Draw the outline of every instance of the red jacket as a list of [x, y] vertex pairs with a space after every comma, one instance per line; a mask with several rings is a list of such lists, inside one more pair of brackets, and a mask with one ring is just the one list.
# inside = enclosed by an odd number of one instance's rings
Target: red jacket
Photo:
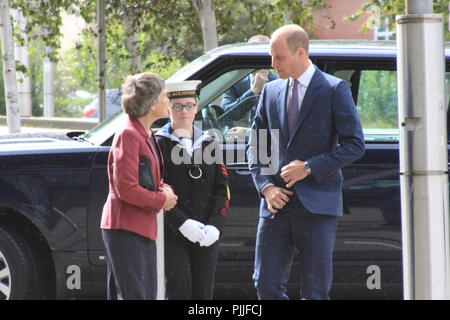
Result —
[[[138, 169], [140, 156], [146, 156], [150, 161], [154, 182], [157, 189], [162, 185], [162, 156], [158, 146], [156, 151], [151, 142], [151, 138], [140, 122], [132, 116], [128, 116], [124, 128], [116, 132], [109, 155], [108, 160], [109, 194], [103, 209], [101, 224], [101, 229], [123, 229], [154, 240], [156, 239], [157, 229], [156, 215], [161, 209], [167, 197], [161, 192], [151, 191], [139, 185]], [[160, 157], [161, 168], [158, 164], [157, 153]]]

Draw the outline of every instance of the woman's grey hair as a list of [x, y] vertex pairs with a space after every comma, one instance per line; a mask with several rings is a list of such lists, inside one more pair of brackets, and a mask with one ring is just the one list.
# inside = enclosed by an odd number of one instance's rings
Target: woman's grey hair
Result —
[[159, 96], [165, 87], [164, 81], [158, 74], [148, 72], [128, 76], [122, 86], [123, 93], [121, 99], [122, 109], [128, 114], [137, 118], [147, 115], [151, 108], [159, 102]]

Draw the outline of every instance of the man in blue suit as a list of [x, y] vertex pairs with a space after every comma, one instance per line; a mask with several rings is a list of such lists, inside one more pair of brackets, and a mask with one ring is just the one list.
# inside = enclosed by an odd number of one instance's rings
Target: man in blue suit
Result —
[[[270, 42], [272, 65], [278, 72], [280, 79], [266, 84], [259, 100], [248, 150], [249, 167], [256, 187], [261, 197], [260, 214], [257, 235], [255, 265], [253, 278], [259, 299], [288, 299], [286, 288], [295, 251], [299, 251], [301, 284], [300, 295], [301, 299], [328, 299], [332, 281], [332, 259], [336, 234], [336, 217], [342, 215], [343, 207], [342, 188], [344, 180], [340, 169], [364, 155], [364, 139], [360, 122], [349, 87], [345, 81], [320, 71], [313, 65], [308, 56], [309, 42], [308, 34], [298, 25], [286, 25], [275, 31]], [[260, 148], [269, 148], [272, 160], [268, 169], [258, 157], [261, 153]], [[262, 146], [259, 138], [262, 131], [268, 133], [270, 146]], [[276, 174], [267, 174], [269, 170]], [[273, 160], [278, 156], [278, 161]]]
[[[241, 119], [250, 111], [249, 117], [252, 122], [255, 112], [254, 108], [258, 102], [258, 98], [261, 93], [262, 89], [266, 82], [274, 80], [278, 78], [275, 74], [266, 70], [258, 70], [246, 76], [239, 81], [225, 92], [222, 97], [221, 108], [226, 112], [235, 108], [233, 111], [233, 115], [228, 117], [233, 120], [237, 120]], [[248, 41], [248, 43], [269, 42], [270, 38], [264, 35], [254, 35]]]

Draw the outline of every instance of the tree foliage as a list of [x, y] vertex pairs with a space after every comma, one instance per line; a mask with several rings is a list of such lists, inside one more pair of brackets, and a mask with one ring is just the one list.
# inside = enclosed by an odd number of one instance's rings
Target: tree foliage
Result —
[[270, 35], [276, 29], [285, 24], [298, 24], [302, 26], [307, 30], [313, 31], [312, 23], [314, 19], [313, 14], [314, 10], [324, 8], [328, 6], [325, 0], [311, 0], [307, 1], [291, 0], [254, 1], [246, 0], [238, 3], [227, 0], [216, 0], [218, 19], [219, 23], [218, 30], [225, 42], [245, 41], [253, 35], [258, 34]]
[[[346, 18], [350, 21], [354, 21], [369, 13], [369, 18], [363, 26], [365, 30], [370, 29], [379, 23], [379, 19], [384, 19], [386, 18], [390, 20], [392, 29], [395, 33], [395, 16], [405, 14], [405, 0], [370, 0], [363, 4], [361, 8], [354, 14]], [[445, 40], [450, 42], [449, 19], [449, 0], [433, 0], [433, 13], [439, 14], [443, 15], [445, 35]]]
[[[135, 32], [139, 33], [137, 54], [142, 55], [142, 69], [158, 72], [165, 78], [186, 63], [200, 55], [203, 51], [202, 31], [199, 19], [191, 0], [105, 0], [106, 9], [107, 73], [107, 88], [117, 88], [126, 74], [130, 73], [130, 51], [125, 40]], [[96, 63], [97, 45], [96, 41], [97, 31], [96, 20], [97, 0], [15, 0], [10, 2], [13, 8], [21, 10], [27, 21], [25, 30], [32, 47], [37, 47], [32, 58], [34, 62], [30, 68], [33, 79], [33, 114], [39, 114], [42, 96], [42, 71], [38, 61], [46, 54], [57, 63], [55, 77], [57, 84], [55, 94], [59, 97], [56, 101], [56, 109], [68, 106], [68, 97], [77, 90], [96, 91], [97, 86]], [[269, 35], [278, 27], [287, 23], [298, 23], [310, 31], [314, 10], [326, 7], [326, 0], [244, 0], [240, 1], [224, 0], [213, 0], [213, 5], [216, 15], [219, 45], [247, 41], [252, 35], [259, 34]], [[60, 52], [62, 12], [78, 15], [86, 21], [87, 25], [82, 38], [75, 47], [66, 52]], [[131, 28], [124, 28], [124, 18], [131, 20]], [[18, 31], [15, 35], [19, 42], [24, 43]], [[45, 47], [54, 49], [45, 52]]]
[[[120, 51], [124, 44], [124, 39], [119, 37], [130, 37], [132, 32], [142, 32], [146, 35], [143, 39], [146, 43], [140, 43], [141, 52], [154, 50], [173, 57], [182, 57], [190, 60], [202, 52], [202, 35], [199, 20], [192, 2], [188, 0], [167, 0], [163, 1], [151, 0], [107, 0], [105, 3], [107, 27], [106, 34], [109, 39], [108, 52]], [[216, 13], [219, 44], [223, 44], [240, 41], [245, 41], [254, 34], [270, 34], [281, 25], [288, 23], [297, 23], [310, 30], [313, 20], [313, 10], [327, 7], [326, 0], [245, 0], [241, 1], [223, 0], [214, 0], [213, 4]], [[62, 23], [61, 16], [62, 11], [78, 14], [88, 23], [88, 30], [96, 36], [96, 1], [90, 0], [15, 0], [12, 4], [13, 8], [21, 10], [27, 21], [26, 32], [31, 40], [39, 38], [44, 42], [45, 46], [54, 49], [48, 53], [52, 60], [56, 61], [58, 57], [56, 51], [59, 47], [61, 35], [60, 28]], [[116, 30], [118, 25], [122, 25], [125, 16], [129, 18], [133, 27], [125, 33], [118, 34]], [[23, 41], [17, 32], [18, 41]]]
[[[219, 45], [246, 41], [255, 34], [264, 34], [269, 35], [276, 29], [284, 24], [295, 23], [304, 26], [306, 30], [312, 30], [313, 10], [327, 7], [326, 0], [244, 0], [240, 1], [224, 0], [214, 0], [213, 4], [216, 15]], [[143, 51], [156, 49], [160, 53], [190, 61], [203, 52], [201, 28], [195, 9], [189, 0], [166, 0], [156, 2], [153, 8], [157, 14], [150, 14], [143, 27], [145, 41]]]
[[[55, 49], [60, 47], [60, 40], [61, 36], [60, 26], [62, 25], [61, 10], [69, 11], [69, 12], [73, 10], [73, 0], [57, 0], [59, 1], [43, 0], [39, 1], [35, 0], [16, 0], [11, 2], [10, 0], [11, 8], [22, 11], [23, 15], [27, 20], [25, 31], [30, 41], [37, 39], [41, 39], [45, 43], [46, 47]], [[50, 50], [45, 53], [54, 61], [57, 59], [55, 50]], [[15, 32], [16, 40], [23, 45], [25, 40], [20, 36], [20, 32]]]
[[[166, 77], [186, 63], [203, 53], [202, 31], [199, 19], [191, 0], [105, 0], [106, 7], [107, 75], [107, 88], [117, 88], [126, 74], [130, 73], [130, 55], [138, 54], [142, 55], [142, 69], [156, 72]], [[31, 64], [29, 72], [32, 76], [33, 90], [33, 114], [39, 114], [42, 97], [42, 68], [40, 64], [44, 54], [49, 55], [54, 62], [60, 59], [56, 71], [57, 95], [66, 96], [77, 90], [96, 91], [97, 85], [96, 65], [97, 43], [96, 9], [97, 0], [15, 0], [9, 2], [12, 8], [21, 10], [28, 23], [25, 28], [30, 44]], [[216, 16], [219, 45], [246, 41], [255, 34], [269, 35], [281, 25], [292, 23], [301, 25], [309, 32], [315, 31], [312, 26], [315, 10], [329, 7], [327, 0], [212, 0]], [[368, 13], [371, 17], [364, 26], [370, 28], [377, 23], [379, 18], [390, 18], [393, 23], [395, 15], [403, 14], [405, 0], [369, 0], [348, 20], [355, 20]], [[86, 21], [87, 27], [81, 39], [75, 47], [64, 53], [59, 51], [61, 35], [62, 12], [78, 15]], [[448, 0], [434, 0], [434, 12], [444, 14], [446, 35], [446, 39], [450, 41], [450, 33], [448, 29]], [[136, 32], [139, 34], [137, 52], [129, 52], [126, 39]], [[125, 17], [130, 21], [130, 28], [124, 28]], [[15, 37], [23, 44], [24, 40], [17, 31]], [[332, 27], [334, 17], [327, 17]], [[67, 101], [62, 99], [61, 106], [67, 105]], [[54, 49], [45, 53], [45, 47]], [[15, 66], [23, 71], [24, 66]]]

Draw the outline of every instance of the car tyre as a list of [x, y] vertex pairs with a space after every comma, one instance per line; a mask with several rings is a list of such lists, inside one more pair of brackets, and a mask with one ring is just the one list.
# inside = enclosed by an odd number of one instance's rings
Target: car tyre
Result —
[[43, 275], [38, 269], [37, 261], [33, 255], [30, 247], [27, 243], [17, 232], [10, 228], [0, 225], [0, 300], [7, 300], [39, 299], [43, 291]]

